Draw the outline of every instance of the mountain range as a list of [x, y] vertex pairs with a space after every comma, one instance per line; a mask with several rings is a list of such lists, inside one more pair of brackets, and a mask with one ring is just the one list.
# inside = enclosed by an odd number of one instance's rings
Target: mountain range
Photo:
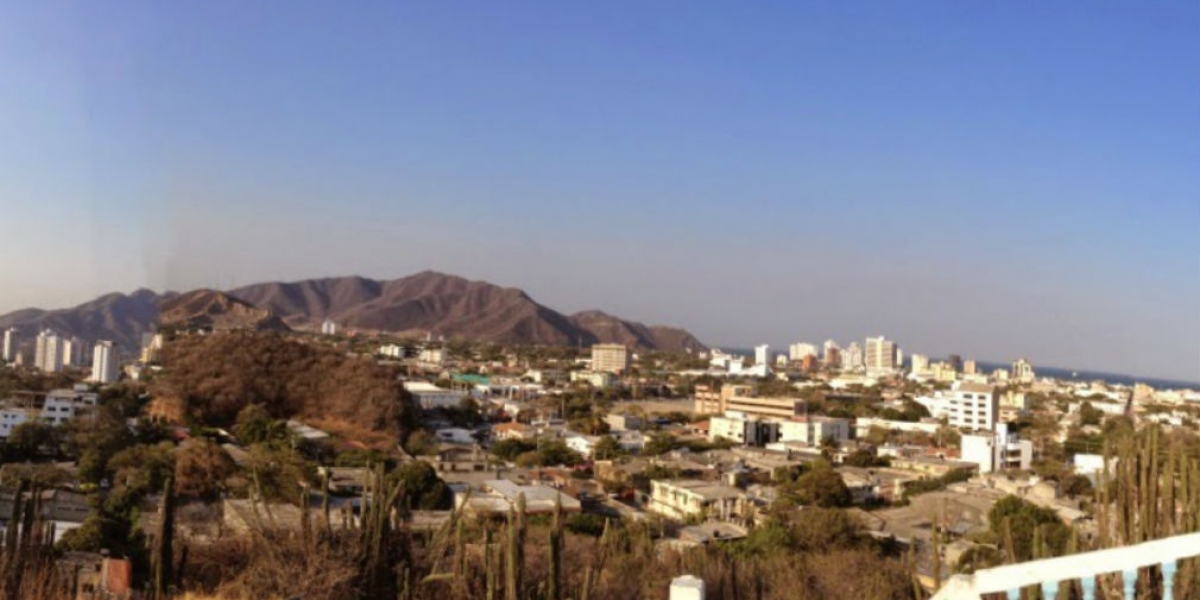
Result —
[[704, 345], [686, 330], [662, 326], [649, 326], [592, 310], [566, 316], [533, 300], [525, 291], [431, 271], [393, 280], [378, 280], [354, 276], [254, 284], [227, 291], [197, 290], [182, 295], [174, 292], [158, 293], [143, 289], [127, 294], [109, 294], [72, 308], [56, 310], [24, 309], [0, 316], [0, 328], [16, 327], [27, 342], [45, 327], [88, 341], [106, 339], [127, 349], [140, 347], [142, 334], [153, 331], [158, 321], [199, 323], [217, 327], [236, 327], [316, 329], [328, 318], [345, 330], [421, 335], [429, 334], [480, 341], [553, 345], [589, 345], [595, 343], [621, 343], [631, 347], [672, 351], [705, 349]]

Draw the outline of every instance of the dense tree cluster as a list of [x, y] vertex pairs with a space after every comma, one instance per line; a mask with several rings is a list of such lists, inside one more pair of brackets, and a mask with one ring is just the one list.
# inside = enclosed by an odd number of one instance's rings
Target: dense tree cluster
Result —
[[274, 333], [256, 332], [230, 332], [221, 334], [181, 336], [168, 343], [163, 351], [164, 372], [157, 380], [157, 395], [181, 402], [188, 417], [199, 424], [224, 427], [234, 424], [240, 412], [250, 405], [259, 405], [272, 418], [310, 417], [335, 420], [367, 432], [395, 432], [403, 439], [416, 423], [416, 409], [393, 372], [373, 361], [348, 356], [333, 349]]

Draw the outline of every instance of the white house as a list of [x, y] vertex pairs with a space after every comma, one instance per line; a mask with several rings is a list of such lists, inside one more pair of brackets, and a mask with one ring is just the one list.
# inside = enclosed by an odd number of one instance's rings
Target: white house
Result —
[[1008, 430], [1008, 423], [997, 424], [996, 432], [982, 432], [974, 434], [964, 434], [961, 439], [962, 461], [978, 464], [980, 473], [989, 473], [994, 471], [1012, 469], [1025, 470], [1031, 467], [1033, 448], [1032, 440], [1020, 440], [1017, 434]]
[[460, 405], [464, 395], [458, 392], [441, 388], [431, 383], [423, 381], [409, 381], [404, 383], [405, 390], [409, 392], [420, 407], [426, 409], [456, 407]]

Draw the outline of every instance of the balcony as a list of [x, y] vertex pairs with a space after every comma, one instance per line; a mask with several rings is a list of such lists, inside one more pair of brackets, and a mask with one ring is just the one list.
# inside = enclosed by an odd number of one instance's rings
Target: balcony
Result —
[[1085, 598], [1094, 598], [1095, 576], [1111, 573], [1123, 573], [1124, 598], [1133, 598], [1138, 567], [1161, 565], [1163, 576], [1163, 599], [1173, 599], [1173, 576], [1178, 560], [1200, 556], [1200, 532], [1145, 542], [1140, 544], [1004, 566], [978, 571], [972, 575], [955, 575], [933, 596], [933, 600], [975, 600], [986, 594], [1005, 593], [1011, 598], [1019, 597], [1019, 588], [1041, 585], [1045, 598], [1054, 598], [1060, 581], [1081, 580]]

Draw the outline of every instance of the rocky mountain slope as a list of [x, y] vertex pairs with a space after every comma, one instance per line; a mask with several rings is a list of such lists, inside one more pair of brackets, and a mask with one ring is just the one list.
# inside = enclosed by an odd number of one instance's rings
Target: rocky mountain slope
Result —
[[109, 294], [73, 308], [57, 310], [26, 309], [0, 316], [0, 328], [17, 327], [28, 342], [40, 329], [49, 327], [85, 340], [108, 339], [127, 349], [138, 348], [143, 333], [151, 331], [160, 318], [166, 322], [206, 324], [216, 328], [235, 327], [316, 329], [324, 319], [332, 319], [344, 329], [439, 335], [483, 341], [556, 345], [588, 345], [599, 342], [614, 342], [636, 347], [674, 351], [705, 347], [686, 330], [627, 321], [599, 311], [587, 311], [567, 316], [536, 302], [523, 291], [436, 272], [428, 271], [386, 282], [356, 276], [255, 284], [228, 291], [198, 290], [181, 295], [140, 290], [130, 294]]

